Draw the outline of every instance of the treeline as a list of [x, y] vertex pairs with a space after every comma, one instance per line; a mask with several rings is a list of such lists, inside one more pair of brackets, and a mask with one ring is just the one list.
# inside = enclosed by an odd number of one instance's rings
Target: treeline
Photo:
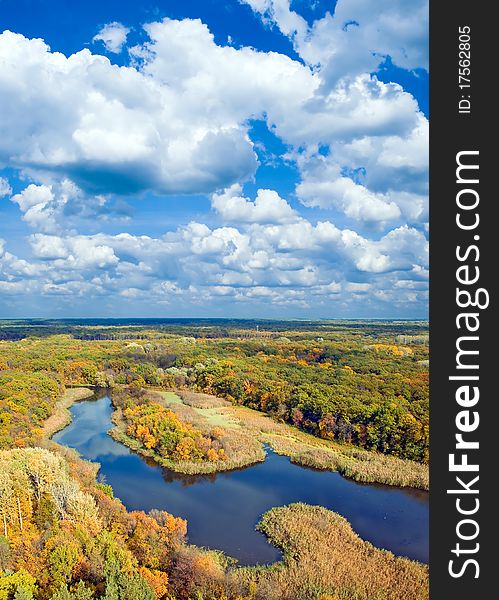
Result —
[[65, 334], [44, 338], [32, 338], [0, 344], [0, 376], [3, 383], [0, 395], [0, 447], [21, 446], [32, 443], [43, 420], [51, 413], [57, 395], [68, 385], [93, 385], [110, 387], [133, 383], [137, 387], [158, 387], [164, 389], [189, 389], [209, 393], [264, 412], [315, 435], [422, 462], [428, 462], [429, 413], [428, 406], [428, 348], [419, 338], [412, 344], [402, 345], [393, 337], [376, 338], [369, 333], [349, 333], [317, 335], [313, 332], [292, 332], [274, 339], [201, 339], [190, 336], [172, 336], [167, 339], [103, 340], [82, 341]]
[[250, 336], [257, 337], [263, 334], [279, 334], [283, 335], [300, 333], [307, 337], [311, 334], [333, 334], [337, 337], [345, 335], [350, 336], [357, 333], [374, 337], [417, 336], [427, 333], [428, 323], [423, 321], [415, 321], [409, 322], [373, 320], [293, 321], [242, 319], [71, 319], [53, 320], [33, 319], [31, 320], [0, 320], [0, 340], [17, 340], [29, 337], [48, 337], [54, 335], [70, 335], [80, 339], [140, 339], [173, 336], [189, 336], [210, 339], [246, 337]]
[[264, 412], [320, 437], [354, 444], [364, 448], [426, 463], [428, 459], [429, 437], [428, 400], [428, 371], [423, 362], [427, 355], [427, 347], [418, 344], [413, 347], [401, 347], [394, 344], [362, 344], [350, 341], [332, 344], [316, 341], [294, 341], [284, 337], [277, 340], [199, 341], [184, 338], [167, 346], [148, 344], [130, 344], [127, 349], [132, 359], [130, 364], [124, 357], [107, 362], [105, 376], [116, 383], [129, 383], [134, 380], [137, 384], [177, 388], [189, 388], [215, 395]]
[[[419, 389], [426, 384], [425, 378], [415, 382], [414, 389], [409, 391], [410, 399], [401, 394], [383, 395], [387, 391], [383, 383], [367, 378], [368, 382], [360, 387], [358, 382], [352, 385], [355, 375], [348, 369], [342, 368], [331, 371], [329, 383], [291, 382], [285, 379], [270, 379], [257, 373], [248, 374], [234, 369], [234, 365], [223, 362], [195, 370], [195, 384], [198, 389], [268, 413], [322, 438], [356, 444], [360, 447], [427, 463], [429, 430], [426, 418], [418, 418], [418, 413], [424, 412], [422, 405], [417, 399]], [[411, 408], [411, 399], [415, 406]]]

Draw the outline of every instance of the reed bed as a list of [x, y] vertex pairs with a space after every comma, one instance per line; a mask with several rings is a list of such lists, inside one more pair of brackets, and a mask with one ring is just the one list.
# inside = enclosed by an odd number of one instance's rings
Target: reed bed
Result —
[[401, 487], [409, 487], [422, 490], [429, 490], [429, 480], [428, 467], [414, 462], [380, 454], [356, 450], [346, 447], [341, 451], [325, 446], [305, 446], [293, 439], [279, 436], [266, 436], [266, 440], [276, 453], [288, 456], [292, 462], [304, 466], [323, 470], [338, 471], [344, 476], [359, 482], [370, 483], [378, 483]]
[[253, 600], [402, 600], [428, 600], [428, 567], [408, 559], [394, 556], [391, 552], [379, 549], [359, 537], [343, 517], [325, 508], [298, 503], [272, 509], [264, 515], [258, 527], [284, 554], [283, 561], [269, 567], [253, 567], [237, 569], [236, 576], [242, 587], [242, 593], [246, 594], [249, 589], [255, 590]]

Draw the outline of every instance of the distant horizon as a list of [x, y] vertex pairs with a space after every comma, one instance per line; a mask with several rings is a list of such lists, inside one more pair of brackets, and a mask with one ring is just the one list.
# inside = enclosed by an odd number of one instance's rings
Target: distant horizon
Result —
[[11, 321], [166, 321], [231, 321], [292, 322], [296, 321], [303, 322], [316, 322], [327, 321], [350, 322], [366, 321], [395, 322], [429, 322], [429, 318], [405, 317], [351, 317], [347, 318], [333, 317], [317, 317], [313, 318], [299, 317], [289, 317], [285, 318], [269, 317], [152, 317], [147, 317], [41, 317], [19, 317], [7, 318], [1, 317], [0, 322]]

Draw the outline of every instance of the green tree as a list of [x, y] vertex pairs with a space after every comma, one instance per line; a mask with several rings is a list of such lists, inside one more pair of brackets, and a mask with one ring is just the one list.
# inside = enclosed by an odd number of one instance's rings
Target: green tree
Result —
[[22, 569], [14, 573], [0, 577], [0, 600], [10, 600], [13, 598], [16, 600], [31, 600], [36, 589], [36, 581], [34, 577], [24, 569]]
[[119, 577], [119, 600], [156, 600], [155, 594], [146, 581], [140, 574], [136, 573], [131, 576], [122, 573]]
[[138, 572], [132, 575], [122, 572], [115, 572], [116, 565], [111, 567], [111, 571], [108, 575], [106, 581], [106, 592], [102, 600], [156, 600], [156, 596], [154, 592], [143, 577]]
[[25, 587], [19, 587], [15, 592], [13, 600], [32, 600], [34, 599], [33, 592], [29, 589]]
[[66, 584], [71, 581], [73, 570], [79, 560], [80, 554], [79, 549], [76, 543], [72, 541], [63, 545], [56, 546], [51, 552], [48, 559], [50, 575], [52, 576], [55, 584]]
[[94, 597], [93, 591], [86, 587], [83, 581], [79, 581], [76, 585], [71, 588], [71, 591], [66, 584], [63, 585], [52, 595], [51, 600], [92, 600]]

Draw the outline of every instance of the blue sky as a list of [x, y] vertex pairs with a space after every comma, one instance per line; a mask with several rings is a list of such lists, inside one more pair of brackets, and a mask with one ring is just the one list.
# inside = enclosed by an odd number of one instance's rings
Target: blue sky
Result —
[[7, 66], [0, 74], [0, 317], [190, 316], [342, 318], [349, 317], [427, 317], [427, 161], [428, 131], [427, 2], [396, 0], [365, 1], [245, 0], [122, 1], [0, 0], [0, 61]]

